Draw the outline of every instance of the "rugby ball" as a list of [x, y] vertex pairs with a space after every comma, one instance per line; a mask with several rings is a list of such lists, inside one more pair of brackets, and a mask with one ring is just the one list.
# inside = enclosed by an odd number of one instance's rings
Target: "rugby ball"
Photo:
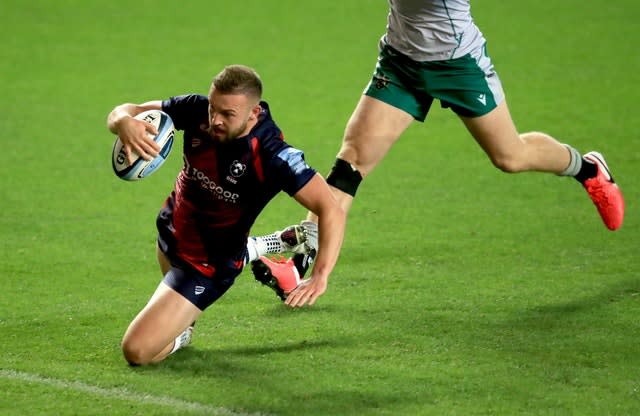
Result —
[[136, 115], [135, 118], [149, 123], [155, 126], [159, 133], [152, 139], [161, 147], [158, 156], [151, 160], [146, 160], [138, 156], [134, 153], [135, 161], [129, 165], [122, 141], [118, 138], [115, 140], [112, 151], [112, 166], [116, 175], [123, 180], [132, 181], [138, 180], [147, 177], [160, 168], [167, 158], [172, 148], [175, 134], [175, 129], [174, 124], [169, 115], [162, 111], [158, 110], [149, 110]]

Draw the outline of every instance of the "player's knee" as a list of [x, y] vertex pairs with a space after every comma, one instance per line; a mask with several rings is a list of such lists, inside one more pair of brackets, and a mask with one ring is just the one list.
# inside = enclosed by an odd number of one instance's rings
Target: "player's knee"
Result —
[[363, 178], [361, 173], [352, 165], [348, 162], [340, 158], [337, 158], [326, 180], [328, 184], [354, 197], [358, 187]]
[[132, 366], [139, 366], [148, 364], [152, 361], [153, 357], [144, 346], [139, 343], [136, 343], [134, 340], [124, 339], [121, 345], [122, 350], [125, 360]]
[[527, 161], [522, 157], [525, 155], [521, 155], [513, 153], [496, 153], [488, 155], [493, 165], [497, 168], [506, 173], [516, 173], [521, 172], [527, 169]]
[[508, 173], [515, 173], [520, 171], [518, 165], [515, 160], [508, 157], [492, 157], [491, 160], [494, 166], [503, 172]]

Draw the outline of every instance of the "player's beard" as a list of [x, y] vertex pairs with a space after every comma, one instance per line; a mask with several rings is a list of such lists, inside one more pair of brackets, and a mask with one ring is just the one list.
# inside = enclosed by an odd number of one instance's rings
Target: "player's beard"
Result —
[[228, 142], [241, 136], [247, 128], [248, 120], [238, 127], [239, 128], [229, 130], [212, 127], [209, 128], [209, 133], [212, 138], [217, 141], [221, 143]]

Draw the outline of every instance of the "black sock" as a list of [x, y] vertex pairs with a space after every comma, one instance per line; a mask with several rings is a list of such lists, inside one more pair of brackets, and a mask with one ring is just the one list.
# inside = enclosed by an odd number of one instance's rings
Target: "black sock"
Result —
[[299, 273], [300, 278], [304, 277], [309, 268], [312, 264], [315, 258], [316, 254], [316, 250], [312, 249], [309, 254], [296, 254], [292, 257], [294, 264], [297, 269]]
[[582, 158], [582, 165], [579, 171], [575, 176], [575, 179], [582, 183], [583, 183], [587, 180], [596, 176], [598, 171], [597, 165], [589, 160]]

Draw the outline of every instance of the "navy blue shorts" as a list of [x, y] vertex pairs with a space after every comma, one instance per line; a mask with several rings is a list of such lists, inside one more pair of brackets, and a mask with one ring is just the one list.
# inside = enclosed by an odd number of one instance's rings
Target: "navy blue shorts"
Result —
[[172, 231], [173, 227], [172, 222], [173, 198], [169, 197], [165, 206], [158, 215], [156, 222], [159, 233], [157, 241], [159, 248], [170, 262], [172, 266], [169, 272], [164, 277], [163, 282], [183, 296], [201, 310], [204, 310], [222, 296], [233, 284], [237, 276], [241, 273], [245, 252], [240, 252], [233, 256], [220, 258], [212, 261], [215, 270], [212, 276], [206, 276], [176, 254], [176, 242]]
[[224, 270], [217, 270], [216, 274], [212, 279], [203, 275], [195, 269], [172, 266], [165, 276], [163, 282], [183, 296], [201, 310], [203, 311], [223, 295], [233, 284], [241, 269], [231, 268]]
[[171, 268], [162, 281], [175, 290], [201, 310], [204, 310], [224, 294], [233, 284], [243, 269], [243, 252], [235, 258], [219, 259], [214, 266], [215, 270], [212, 276], [207, 276], [176, 255], [172, 244], [167, 244], [160, 234], [157, 241], [158, 246], [171, 264]]

